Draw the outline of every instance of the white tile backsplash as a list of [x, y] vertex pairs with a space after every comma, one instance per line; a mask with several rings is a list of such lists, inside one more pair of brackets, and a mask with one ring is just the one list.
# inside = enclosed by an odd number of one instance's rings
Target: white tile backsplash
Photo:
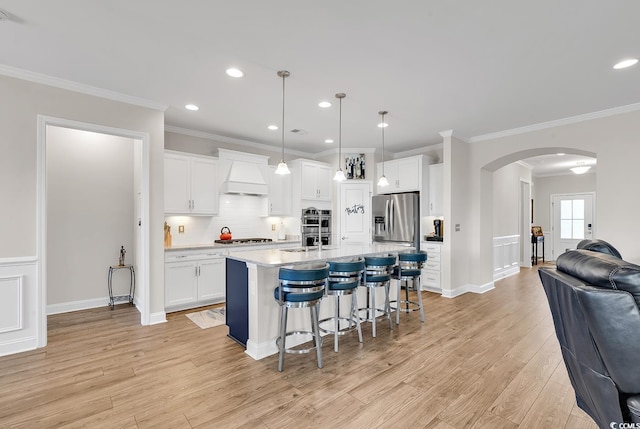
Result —
[[[220, 196], [219, 216], [166, 216], [165, 221], [171, 226], [172, 242], [173, 246], [210, 243], [219, 238], [221, 228], [226, 226], [231, 230], [233, 238], [239, 238], [262, 237], [277, 240], [281, 221], [284, 226], [286, 234], [299, 234], [299, 231], [291, 231], [289, 225], [294, 223], [292, 218], [282, 217], [265, 217], [267, 201], [266, 197], [224, 194]], [[185, 233], [178, 233], [179, 225], [184, 225]], [[276, 230], [272, 231], [272, 224], [276, 224]]]

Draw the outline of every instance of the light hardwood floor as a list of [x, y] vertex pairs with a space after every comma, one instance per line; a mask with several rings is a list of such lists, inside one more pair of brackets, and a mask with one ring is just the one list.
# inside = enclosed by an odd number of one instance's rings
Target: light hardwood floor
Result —
[[124, 304], [111, 311], [107, 307], [49, 317], [49, 345], [43, 349], [0, 358], [0, 428], [69, 428], [297, 428], [308, 427], [335, 428], [566, 428], [592, 429], [597, 427], [577, 406], [560, 353], [546, 299], [535, 268], [521, 270], [520, 274], [497, 282], [496, 289], [482, 295], [467, 294], [451, 300], [424, 291], [427, 319], [422, 325], [417, 313], [402, 315], [401, 324], [392, 331], [379, 322], [377, 339], [372, 338], [369, 324], [363, 324], [364, 343], [359, 345], [355, 334], [341, 338], [340, 353], [333, 353], [331, 341], [324, 341], [324, 369], [317, 369], [313, 355], [286, 355], [284, 373], [278, 373], [276, 355], [256, 362], [244, 354], [241, 347], [226, 337], [226, 325], [202, 330], [181, 313], [168, 314], [168, 324], [140, 327], [138, 311]]

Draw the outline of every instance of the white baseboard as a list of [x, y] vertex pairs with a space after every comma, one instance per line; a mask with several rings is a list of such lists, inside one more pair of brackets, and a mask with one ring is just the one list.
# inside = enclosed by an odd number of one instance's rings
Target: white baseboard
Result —
[[442, 296], [448, 298], [454, 298], [468, 292], [468, 291], [465, 286], [450, 290], [442, 290]]
[[75, 301], [63, 303], [47, 305], [47, 315], [51, 315], [69, 312], [89, 309], [101, 307], [109, 305], [109, 297], [103, 297], [101, 298]]
[[494, 273], [494, 281], [514, 275], [518, 274], [520, 271], [520, 267], [521, 266], [517, 265], [504, 270]]
[[150, 319], [149, 324], [152, 325], [163, 323], [167, 322], [166, 318], [166, 314], [163, 310], [162, 312], [151, 313], [150, 315]]
[[482, 294], [494, 289], [494, 282], [489, 282], [483, 285], [476, 285], [470, 284], [466, 285], [468, 291], [474, 293], [478, 294]]
[[452, 290], [442, 290], [442, 296], [448, 298], [454, 298], [469, 292], [478, 294], [482, 294], [494, 289], [494, 281], [487, 283], [483, 285], [467, 284]]
[[36, 337], [27, 337], [11, 341], [7, 341], [0, 344], [0, 356], [4, 356], [23, 352], [33, 350], [38, 348], [37, 341]]
[[[258, 343], [248, 338], [245, 353], [254, 359], [259, 360], [278, 353], [279, 351], [277, 347], [275, 339], [266, 342]], [[305, 343], [311, 341], [303, 337], [294, 336], [287, 339], [287, 348], [291, 348]], [[322, 336], [330, 335], [327, 333], [321, 333]]]
[[248, 339], [247, 342], [245, 353], [254, 359], [259, 360], [272, 355], [278, 353], [278, 350], [274, 340], [272, 341], [260, 343]]

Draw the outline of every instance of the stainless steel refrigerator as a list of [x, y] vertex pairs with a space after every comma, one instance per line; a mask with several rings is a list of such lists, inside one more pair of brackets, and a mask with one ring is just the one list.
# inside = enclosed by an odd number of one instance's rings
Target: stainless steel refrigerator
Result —
[[373, 241], [378, 242], [402, 242], [412, 244], [416, 249], [420, 249], [420, 206], [418, 193], [401, 193], [395, 194], [373, 196]]

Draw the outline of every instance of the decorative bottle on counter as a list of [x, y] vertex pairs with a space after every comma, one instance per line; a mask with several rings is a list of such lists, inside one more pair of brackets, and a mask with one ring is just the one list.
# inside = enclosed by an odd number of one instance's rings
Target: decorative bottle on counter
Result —
[[164, 227], [164, 246], [165, 248], [169, 248], [173, 245], [172, 244], [171, 228], [165, 220]]
[[280, 226], [278, 232], [278, 240], [285, 240], [286, 236], [285, 234], [285, 230], [283, 222], [281, 220]]

